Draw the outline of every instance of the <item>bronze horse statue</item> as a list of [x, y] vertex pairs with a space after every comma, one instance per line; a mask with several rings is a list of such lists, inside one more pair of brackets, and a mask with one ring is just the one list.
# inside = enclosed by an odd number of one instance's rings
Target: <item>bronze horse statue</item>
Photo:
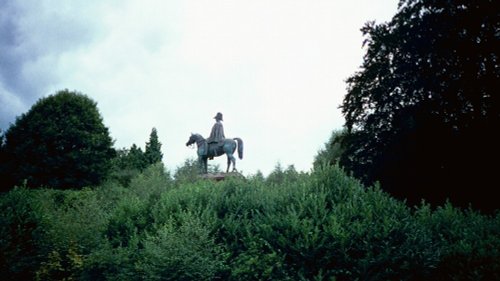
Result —
[[217, 143], [212, 143], [208, 144], [205, 138], [204, 138], [199, 134], [191, 134], [186, 146], [196, 143], [197, 147], [197, 151], [198, 159], [201, 171], [206, 174], [207, 172], [207, 162], [208, 158], [218, 157], [226, 153], [227, 157], [227, 168], [226, 173], [228, 173], [232, 162], [233, 166], [233, 172], [236, 171], [236, 166], [235, 168], [236, 160], [233, 155], [237, 147], [238, 151], [238, 155], [239, 159], [243, 159], [243, 142], [240, 138], [228, 139], [224, 139], [221, 144]]

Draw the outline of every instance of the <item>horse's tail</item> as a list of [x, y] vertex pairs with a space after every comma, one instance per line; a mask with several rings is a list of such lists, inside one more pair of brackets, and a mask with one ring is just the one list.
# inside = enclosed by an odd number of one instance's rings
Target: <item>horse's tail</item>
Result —
[[238, 144], [238, 155], [239, 159], [242, 159], [243, 157], [243, 143], [242, 139], [238, 138], [234, 138], [234, 140], [236, 140]]

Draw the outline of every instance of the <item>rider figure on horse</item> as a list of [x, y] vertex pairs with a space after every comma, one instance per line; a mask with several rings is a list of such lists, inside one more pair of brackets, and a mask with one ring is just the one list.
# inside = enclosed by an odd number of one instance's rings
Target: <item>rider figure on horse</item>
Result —
[[[217, 146], [213, 145], [211, 146], [214, 147], [221, 146], [224, 144], [224, 140], [225, 138], [223, 126], [221, 122], [222, 120], [223, 122], [223, 117], [222, 113], [218, 112], [214, 118], [216, 121], [212, 128], [211, 133], [207, 140], [208, 146], [210, 150], [211, 144], [217, 143]], [[208, 159], [213, 160], [213, 156]]]
[[201, 172], [207, 174], [207, 160], [226, 154], [227, 156], [227, 166], [226, 173], [228, 173], [232, 163], [233, 166], [233, 171], [236, 171], [236, 160], [234, 156], [235, 151], [237, 150], [239, 159], [243, 159], [243, 142], [241, 138], [232, 138], [226, 139], [221, 121], [223, 121], [222, 113], [219, 112], [214, 118], [216, 122], [213, 127], [209, 138], [205, 139], [199, 134], [191, 134], [191, 135], [186, 143], [186, 147], [196, 143], [198, 149], [197, 152]]

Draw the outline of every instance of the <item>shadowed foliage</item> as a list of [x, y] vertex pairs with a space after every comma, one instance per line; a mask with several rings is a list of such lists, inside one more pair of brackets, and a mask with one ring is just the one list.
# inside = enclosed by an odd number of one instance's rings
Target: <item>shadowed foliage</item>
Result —
[[17, 118], [15, 123], [6, 132], [4, 149], [5, 167], [4, 176], [6, 180], [2, 184], [3, 189], [8, 188], [15, 184], [24, 184], [30, 187], [50, 186], [56, 188], [79, 188], [86, 186], [99, 184], [107, 175], [110, 168], [110, 160], [114, 155], [113, 143], [99, 113], [95, 102], [83, 94], [66, 90], [62, 90], [53, 95], [41, 99], [26, 113]]
[[500, 96], [498, 90], [500, 71], [498, 47], [500, 40], [500, 13], [496, 1], [469, 1], [459, 0], [443, 1], [421, 0], [400, 0], [398, 12], [390, 22], [380, 24], [368, 23], [361, 29], [365, 37], [366, 52], [361, 69], [347, 80], [348, 92], [341, 107], [346, 119], [348, 133], [343, 142], [345, 150], [340, 161], [341, 165], [368, 184], [378, 180], [384, 189], [399, 197], [406, 198], [412, 203], [418, 203], [422, 197], [433, 203], [443, 203], [447, 197], [457, 204], [465, 207], [471, 202], [473, 207], [489, 210], [496, 208], [498, 204], [493, 198], [494, 191], [491, 182], [497, 182], [495, 162], [500, 158], [500, 137], [496, 132], [500, 126]]

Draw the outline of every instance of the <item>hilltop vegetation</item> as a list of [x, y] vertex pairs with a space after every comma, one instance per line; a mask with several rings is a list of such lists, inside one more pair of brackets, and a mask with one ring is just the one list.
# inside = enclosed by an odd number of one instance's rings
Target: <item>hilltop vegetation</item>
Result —
[[264, 178], [260, 175], [246, 179], [233, 178], [222, 182], [173, 180], [159, 163], [134, 177], [126, 188], [117, 182], [108, 182], [98, 187], [79, 190], [27, 189], [20, 186], [0, 196], [1, 219], [0, 226], [0, 273], [4, 280], [500, 280], [500, 215], [486, 216], [471, 210], [463, 211], [448, 204], [433, 210], [425, 203], [413, 209], [386, 194], [377, 187], [365, 188], [356, 180], [347, 176], [336, 166], [320, 167], [310, 174], [296, 172], [292, 169], [274, 172], [274, 177]]

